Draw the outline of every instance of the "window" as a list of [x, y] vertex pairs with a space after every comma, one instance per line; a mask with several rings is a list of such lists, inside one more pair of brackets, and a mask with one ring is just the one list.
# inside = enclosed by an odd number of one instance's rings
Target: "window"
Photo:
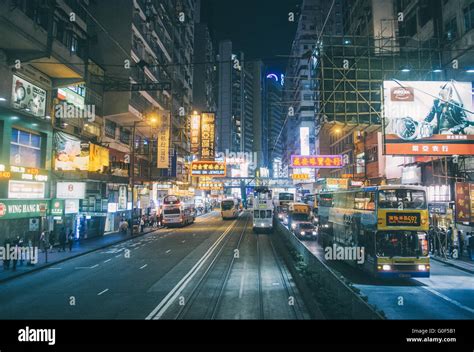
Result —
[[456, 39], [458, 35], [456, 17], [455, 17], [446, 23], [445, 28], [446, 38], [448, 41], [452, 41]]
[[109, 120], [106, 120], [105, 125], [105, 136], [111, 138], [115, 139], [116, 133], [116, 127], [117, 127], [116, 123], [113, 122]]
[[466, 32], [473, 28], [474, 28], [474, 2], [464, 8], [463, 11], [465, 28]]
[[379, 191], [379, 207], [383, 209], [397, 209], [401, 210], [408, 209], [427, 209], [426, 201], [425, 192], [420, 190], [398, 189], [392, 190], [383, 190]]
[[10, 164], [16, 166], [20, 166], [37, 168], [41, 168], [41, 137], [42, 136], [25, 131], [13, 128], [12, 131], [10, 146]]

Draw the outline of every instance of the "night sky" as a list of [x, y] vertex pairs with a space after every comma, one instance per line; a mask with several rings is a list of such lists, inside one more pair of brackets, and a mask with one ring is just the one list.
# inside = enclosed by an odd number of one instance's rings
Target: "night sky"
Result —
[[[209, 25], [216, 48], [220, 40], [229, 39], [233, 42], [234, 50], [244, 51], [246, 60], [260, 58], [272, 68], [284, 72], [288, 58], [276, 56], [289, 54], [297, 25], [297, 13], [301, 0], [202, 0], [201, 21]], [[295, 22], [288, 22], [288, 12], [295, 12]]]

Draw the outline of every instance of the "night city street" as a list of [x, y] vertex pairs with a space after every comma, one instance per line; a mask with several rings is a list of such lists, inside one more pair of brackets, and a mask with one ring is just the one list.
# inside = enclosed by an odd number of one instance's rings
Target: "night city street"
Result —
[[327, 345], [371, 345], [473, 351], [474, 283], [474, 0], [0, 0], [0, 317], [0, 352], [27, 349], [147, 344], [260, 343], [294, 344]]

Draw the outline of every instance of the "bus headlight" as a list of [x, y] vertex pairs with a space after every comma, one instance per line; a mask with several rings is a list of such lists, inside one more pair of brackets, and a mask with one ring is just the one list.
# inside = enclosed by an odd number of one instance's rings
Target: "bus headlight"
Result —
[[293, 224], [291, 225], [292, 229], [296, 229], [296, 224]]
[[306, 234], [304, 233], [306, 232], [302, 231], [299, 233], [303, 236]]
[[315, 231], [312, 232], [313, 235], [317, 235], [317, 232]]
[[283, 215], [281, 214], [278, 215], [279, 219], [283, 219]]
[[418, 270], [421, 271], [426, 271], [426, 265], [418, 265]]
[[391, 266], [389, 265], [383, 265], [382, 268], [383, 271], [390, 271], [391, 270]]

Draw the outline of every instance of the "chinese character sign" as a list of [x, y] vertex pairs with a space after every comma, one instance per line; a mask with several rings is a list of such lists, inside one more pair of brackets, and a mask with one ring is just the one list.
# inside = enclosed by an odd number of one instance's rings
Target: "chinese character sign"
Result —
[[214, 160], [215, 156], [215, 114], [211, 113], [203, 113], [201, 123], [201, 156], [203, 160]]
[[342, 155], [312, 155], [308, 156], [292, 155], [291, 158], [291, 167], [296, 168], [312, 168], [323, 169], [323, 168], [330, 169], [328, 168], [335, 169], [341, 168], [345, 165], [343, 165]]
[[472, 99], [472, 82], [442, 82], [436, 81], [410, 82], [384, 81], [384, 98], [385, 138], [386, 154], [393, 155], [474, 155], [474, 119]]
[[194, 155], [195, 154], [199, 153], [200, 139], [200, 131], [201, 119], [201, 115], [197, 114], [191, 116], [191, 151]]
[[470, 184], [462, 182], [458, 182], [455, 186], [455, 190], [456, 194], [455, 193], [456, 207], [456, 222], [470, 222], [470, 195], [469, 197], [470, 189]]
[[169, 160], [170, 128], [170, 117], [167, 113], [166, 115], [160, 115], [160, 122], [158, 132], [157, 160], [157, 169], [168, 169], [170, 166]]
[[226, 164], [222, 162], [208, 161], [196, 161], [191, 163], [191, 176], [203, 176], [222, 177], [226, 177]]

